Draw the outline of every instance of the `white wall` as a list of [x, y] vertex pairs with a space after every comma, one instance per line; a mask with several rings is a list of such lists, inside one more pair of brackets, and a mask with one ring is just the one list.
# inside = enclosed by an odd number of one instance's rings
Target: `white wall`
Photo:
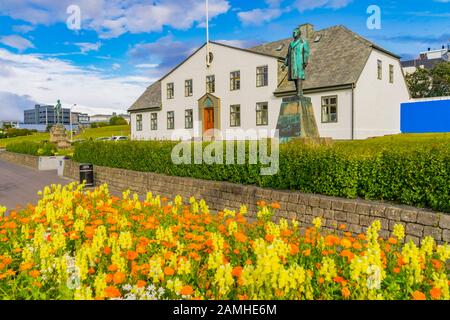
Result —
[[[351, 109], [352, 92], [350, 88], [344, 90], [340, 90], [310, 94], [306, 95], [311, 98], [314, 110], [316, 120], [321, 137], [329, 137], [338, 140], [347, 140], [351, 139], [351, 118], [352, 114]], [[337, 123], [322, 123], [322, 115], [321, 111], [322, 105], [322, 97], [332, 96], [336, 95], [338, 100], [337, 113]]]
[[[409, 94], [405, 80], [402, 71], [401, 65], [399, 60], [389, 55], [374, 49], [371, 54], [365, 67], [356, 85], [355, 94], [355, 139], [366, 139], [366, 138], [400, 133], [400, 104], [409, 100]], [[382, 80], [378, 80], [377, 73], [377, 60], [383, 61], [383, 75]], [[389, 64], [394, 65], [394, 84], [389, 83]]]
[[[277, 87], [277, 73], [278, 63], [276, 58], [255, 54], [214, 44], [210, 44], [210, 49], [214, 55], [214, 60], [210, 68], [206, 70], [206, 48], [203, 48], [162, 81], [162, 100], [163, 110], [158, 112], [158, 131], [150, 131], [150, 112], [143, 112], [143, 132], [135, 132], [136, 113], [132, 114], [133, 139], [171, 139], [174, 130], [167, 130], [167, 112], [175, 111], [175, 129], [185, 129], [185, 118], [184, 114], [186, 109], [194, 109], [194, 122], [199, 120], [198, 100], [206, 94], [206, 75], [215, 75], [216, 87], [215, 96], [221, 99], [221, 130], [230, 128], [230, 105], [241, 104], [241, 129], [247, 130], [256, 128], [256, 102], [268, 102], [269, 114], [269, 125], [257, 128], [262, 129], [276, 129], [281, 100], [272, 94]], [[256, 87], [256, 68], [267, 64], [269, 68], [269, 85], [265, 87]], [[230, 71], [241, 71], [241, 89], [237, 91], [230, 91]], [[193, 97], [185, 97], [184, 88], [187, 79], [193, 79]], [[167, 99], [167, 83], [173, 82], [175, 87], [175, 94], [174, 99]], [[194, 134], [194, 130], [187, 130], [196, 137], [203, 135], [200, 129]]]

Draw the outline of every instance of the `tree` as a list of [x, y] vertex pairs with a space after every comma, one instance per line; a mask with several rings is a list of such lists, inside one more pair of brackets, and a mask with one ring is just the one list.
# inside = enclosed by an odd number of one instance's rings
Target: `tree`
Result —
[[432, 89], [431, 96], [450, 96], [450, 62], [443, 62], [435, 65], [432, 71]]
[[418, 68], [414, 73], [406, 75], [406, 81], [410, 91], [412, 98], [420, 98], [429, 97], [432, 86], [432, 80], [430, 71], [426, 69]]
[[440, 96], [450, 96], [450, 62], [442, 62], [437, 64], [430, 70], [419, 68], [413, 73], [406, 75], [406, 80], [410, 91], [413, 98], [439, 97]]
[[128, 124], [126, 120], [122, 117], [118, 116], [112, 116], [110, 120], [110, 124], [111, 126], [126, 125]]

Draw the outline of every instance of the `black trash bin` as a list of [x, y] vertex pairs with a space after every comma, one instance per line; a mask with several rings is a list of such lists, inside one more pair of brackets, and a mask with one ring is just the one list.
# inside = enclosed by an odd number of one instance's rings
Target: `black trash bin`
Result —
[[85, 186], [88, 187], [93, 187], [95, 186], [94, 179], [94, 168], [92, 164], [81, 164], [80, 167], [80, 181], [81, 185], [84, 181], [86, 183]]

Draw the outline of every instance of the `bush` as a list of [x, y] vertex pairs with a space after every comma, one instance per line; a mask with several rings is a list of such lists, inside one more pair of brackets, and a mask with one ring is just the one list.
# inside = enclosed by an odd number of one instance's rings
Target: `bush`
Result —
[[114, 116], [110, 119], [109, 124], [109, 125], [114, 126], [124, 125], [128, 125], [128, 122], [122, 117], [118, 116]]
[[[307, 193], [315, 193], [338, 197], [393, 201], [399, 203], [421, 207], [426, 207], [450, 213], [450, 146], [445, 143], [439, 143], [412, 148], [398, 146], [391, 148], [389, 146], [364, 149], [358, 144], [312, 147], [293, 143], [280, 146], [280, 171], [274, 176], [260, 176], [261, 164], [229, 165], [188, 164], [174, 165], [171, 159], [171, 152], [176, 143], [170, 142], [147, 141], [143, 142], [131, 141], [119, 144], [104, 142], [87, 142], [77, 146], [74, 155], [74, 161], [92, 163], [96, 165], [177, 176], [238, 183], [278, 189], [296, 190]], [[247, 148], [247, 160], [250, 155]]]
[[22, 142], [12, 143], [6, 146], [6, 150], [10, 152], [32, 155], [37, 156], [54, 156], [57, 151], [57, 149], [55, 145], [51, 143], [45, 142], [39, 142], [41, 143], [35, 142], [26, 141]]
[[7, 138], [12, 138], [17, 137], [28, 136], [33, 134], [37, 132], [36, 130], [21, 129], [11, 128], [10, 128], [5, 131], [7, 136]]

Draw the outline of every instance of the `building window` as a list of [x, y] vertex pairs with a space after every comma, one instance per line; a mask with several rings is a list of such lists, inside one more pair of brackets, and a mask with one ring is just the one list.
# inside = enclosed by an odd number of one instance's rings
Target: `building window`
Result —
[[185, 83], [185, 97], [189, 97], [193, 95], [193, 81], [191, 78], [190, 80], [186, 80]]
[[207, 93], [214, 93], [215, 91], [215, 76], [213, 75], [211, 75], [206, 77], [206, 89]]
[[173, 130], [175, 127], [175, 116], [173, 111], [169, 112], [167, 112], [167, 129], [169, 130]]
[[142, 116], [143, 118], [142, 114], [137, 114], [136, 117], [136, 131], [142, 131], [143, 127], [142, 122]]
[[259, 127], [260, 126], [268, 125], [268, 103], [266, 102], [262, 102], [264, 103], [257, 103], [256, 112], [256, 123]]
[[193, 110], [191, 109], [187, 109], [189, 110], [185, 110], [185, 129], [192, 129], [193, 127]]
[[240, 71], [235, 71], [230, 73], [230, 89], [231, 91], [240, 90]]
[[377, 60], [377, 75], [379, 80], [382, 80], [382, 62], [381, 60]]
[[337, 123], [337, 96], [330, 96], [328, 97], [322, 97], [322, 123]]
[[394, 65], [389, 65], [389, 81], [390, 83], [394, 83]]
[[173, 99], [174, 97], [174, 83], [168, 83], [167, 86], [167, 99]]
[[233, 127], [239, 127], [241, 124], [240, 109], [240, 105], [231, 105], [230, 108], [230, 126]]
[[157, 130], [157, 113], [151, 113], [151, 130]]
[[268, 66], [259, 66], [261, 67], [257, 67], [256, 82], [257, 87], [269, 86], [268, 85]]

